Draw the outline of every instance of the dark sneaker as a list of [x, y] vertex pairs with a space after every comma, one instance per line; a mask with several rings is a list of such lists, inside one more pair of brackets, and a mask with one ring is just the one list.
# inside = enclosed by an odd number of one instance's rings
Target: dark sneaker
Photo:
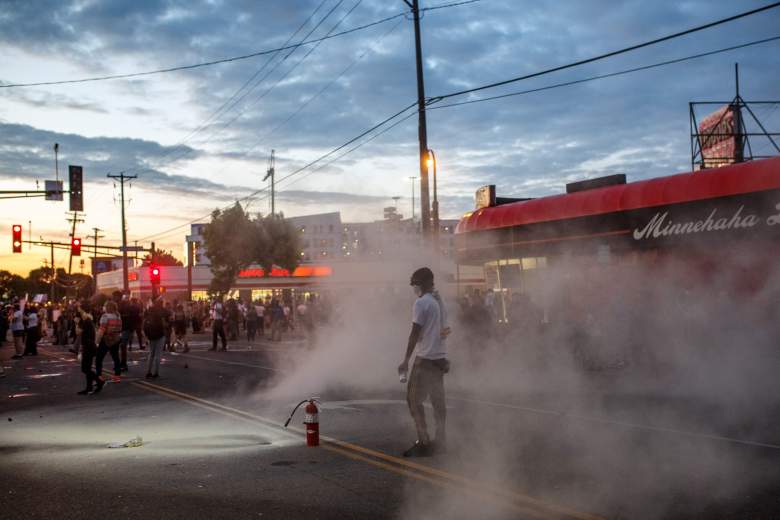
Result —
[[23, 357], [23, 356], [16, 354], [12, 356], [11, 359], [22, 359]]
[[77, 392], [77, 395], [87, 395], [91, 393], [92, 391], [92, 390], [88, 388], [81, 391]]
[[105, 384], [105, 380], [101, 379], [103, 378], [98, 378], [96, 382], [96, 387], [89, 394], [91, 395], [95, 393], [99, 393], [102, 389]]
[[157, 379], [159, 376], [159, 374], [153, 374], [152, 377], [153, 379]]
[[427, 457], [432, 455], [431, 445], [423, 443], [418, 440], [412, 447], [402, 453], [404, 457]]
[[150, 379], [154, 376], [150, 373], [147, 373], [145, 376], [146, 379]]

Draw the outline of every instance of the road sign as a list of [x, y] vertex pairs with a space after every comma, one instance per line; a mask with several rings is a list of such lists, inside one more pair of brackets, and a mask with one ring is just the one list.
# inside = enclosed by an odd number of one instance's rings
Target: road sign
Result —
[[63, 181], [55, 180], [45, 180], [45, 189], [46, 193], [45, 198], [46, 200], [57, 201], [63, 201]]
[[137, 252], [135, 251], [140, 252], [144, 251], [144, 247], [142, 246], [128, 246], [122, 247], [121, 245], [118, 249], [120, 250], [118, 251]]

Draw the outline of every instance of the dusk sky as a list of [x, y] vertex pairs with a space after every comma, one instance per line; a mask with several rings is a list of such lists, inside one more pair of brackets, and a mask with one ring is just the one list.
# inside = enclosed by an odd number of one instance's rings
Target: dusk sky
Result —
[[[416, 101], [413, 22], [402, 16], [359, 31], [295, 49], [195, 69], [123, 79], [44, 86], [0, 88], [0, 190], [36, 189], [36, 182], [54, 178], [54, 143], [60, 143], [60, 178], [66, 177], [68, 163], [85, 167], [85, 214], [76, 234], [83, 237], [99, 226], [110, 244], [120, 243], [119, 190], [105, 174], [138, 174], [128, 191], [128, 241], [155, 242], [181, 257], [188, 226], [179, 227], [268, 185], [262, 181], [271, 150], [276, 150], [277, 208], [289, 216], [340, 210], [344, 221], [369, 221], [382, 218], [382, 209], [400, 195], [399, 212], [410, 215], [411, 176], [417, 176], [417, 118], [412, 116], [369, 143], [330, 163], [349, 147], [288, 179], [283, 178]], [[780, 40], [644, 71], [490, 101], [444, 108], [448, 104], [588, 78], [780, 36], [780, 9], [774, 9], [609, 59], [437, 103], [428, 112], [429, 145], [439, 158], [439, 189], [442, 218], [456, 218], [472, 208], [475, 188], [496, 183], [499, 196], [536, 197], [562, 192], [567, 181], [624, 172], [631, 181], [690, 170], [689, 101], [728, 101], [734, 97], [734, 62], [739, 62], [741, 95], [747, 100], [780, 100]], [[253, 53], [297, 42], [347, 30], [401, 13], [406, 6], [401, 0], [348, 0], [182, 1], [0, 0], [0, 85], [68, 80], [169, 68]], [[767, 0], [718, 1], [484, 0], [426, 11], [422, 23], [426, 95], [432, 97], [547, 69], [637, 44], [766, 5]], [[32, 222], [32, 237], [67, 241], [66, 202], [16, 199], [2, 201], [0, 268], [25, 274], [49, 255], [46, 248], [25, 248], [24, 255], [11, 255], [11, 224]], [[780, 108], [766, 104], [755, 113], [771, 131], [780, 132]], [[249, 211], [266, 213], [269, 205], [264, 191], [249, 204]], [[421, 0], [421, 7], [443, 6], [455, 0]], [[757, 141], [756, 154], [771, 153], [768, 143]], [[64, 250], [55, 262], [68, 264]]]

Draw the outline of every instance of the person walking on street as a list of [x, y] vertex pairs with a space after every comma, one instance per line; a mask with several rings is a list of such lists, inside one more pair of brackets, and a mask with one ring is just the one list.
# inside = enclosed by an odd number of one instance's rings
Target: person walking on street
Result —
[[127, 360], [129, 347], [134, 331], [134, 322], [132, 305], [127, 295], [123, 296], [121, 292], [117, 291], [114, 294], [114, 299], [117, 304], [120, 317], [122, 321], [122, 328], [120, 342], [120, 370], [125, 373], [128, 369]]
[[258, 317], [257, 311], [252, 301], [246, 308], [246, 323], [247, 341], [254, 342], [256, 334], [257, 327]]
[[[88, 395], [101, 390], [104, 382], [98, 379], [92, 367], [96, 356], [97, 348], [95, 341], [96, 333], [94, 322], [90, 312], [89, 304], [85, 302], [79, 306], [79, 319], [76, 327], [80, 330], [81, 346], [81, 370], [84, 374], [86, 379], [86, 385], [84, 390], [77, 392], [80, 395]], [[93, 387], [96, 383], [97, 387]]]
[[15, 353], [12, 357], [12, 359], [21, 359], [24, 351], [24, 341], [25, 333], [24, 316], [19, 303], [14, 303], [13, 310], [11, 316], [11, 329], [13, 338]]
[[[397, 368], [403, 382], [406, 375], [410, 358], [416, 349], [416, 354], [408, 380], [407, 393], [407, 402], [416, 427], [417, 439], [414, 445], [403, 453], [404, 457], [419, 456], [430, 456], [436, 451], [442, 452], [446, 450], [446, 434], [445, 429], [446, 413], [443, 377], [449, 370], [445, 339], [449, 332], [444, 305], [434, 289], [434, 274], [429, 268], [423, 267], [413, 273], [410, 283], [417, 297], [413, 306], [412, 326], [403, 362]], [[433, 442], [428, 436], [423, 403], [429, 396], [434, 410], [436, 436]]]
[[7, 333], [10, 328], [10, 321], [11, 309], [4, 305], [0, 305], [0, 346], [4, 345], [5, 341], [6, 341]]
[[95, 364], [97, 377], [103, 381], [105, 381], [102, 376], [102, 364], [106, 354], [110, 354], [114, 364], [114, 381], [119, 381], [121, 374], [121, 361], [119, 356], [119, 352], [121, 340], [122, 322], [118, 312], [117, 306], [114, 301], [110, 300], [105, 303], [103, 315], [100, 317], [98, 330], [96, 334], [96, 342], [98, 346], [96, 354], [96, 360]]
[[162, 298], [158, 297], [147, 310], [144, 316], [144, 331], [149, 343], [149, 355], [147, 363], [147, 369], [146, 378], [157, 378], [159, 375], [159, 367], [166, 337], [166, 331], [168, 330], [171, 319], [171, 315], [168, 309], [163, 306]]
[[40, 338], [38, 316], [37, 311], [34, 306], [30, 306], [25, 309], [26, 319], [25, 348], [23, 355], [28, 356], [37, 356], [37, 344]]
[[227, 340], [224, 328], [224, 321], [225, 309], [222, 300], [222, 296], [218, 296], [213, 303], [211, 311], [212, 325], [212, 346], [211, 351], [217, 351], [217, 337], [221, 337], [222, 347], [222, 351], [227, 351]]
[[175, 336], [174, 349], [175, 351], [176, 346], [183, 346], [183, 352], [189, 352], [189, 348], [186, 336], [187, 332], [187, 326], [188, 320], [184, 308], [182, 304], [178, 304], [175, 309], [173, 315], [173, 327]]

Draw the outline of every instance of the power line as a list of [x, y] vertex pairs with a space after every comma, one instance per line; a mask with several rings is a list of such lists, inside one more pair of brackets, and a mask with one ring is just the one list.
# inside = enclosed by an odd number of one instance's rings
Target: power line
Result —
[[433, 104], [445, 99], [497, 87], [567, 69], [605, 59], [676, 38], [720, 25], [780, 6], [780, 1], [732, 16], [645, 42], [597, 56], [533, 73], [485, 85], [430, 98], [426, 103]]
[[[339, 146], [292, 172], [279, 180], [285, 180], [304, 171], [352, 144], [404, 114], [404, 113], [417, 106], [417, 101], [407, 106]], [[212, 212], [208, 213], [159, 233], [152, 234], [138, 239], [139, 242], [153, 238], [157, 238], [171, 233], [189, 225], [209, 217]], [[268, 188], [261, 188], [237, 200], [237, 202], [242, 202], [256, 197], [259, 193], [266, 192]], [[233, 205], [233, 203], [222, 208], [226, 209]], [[416, 111], [411, 113], [416, 114]]]
[[[230, 109], [243, 99], [244, 95], [232, 104], [233, 100], [237, 98], [254, 80], [275, 58], [282, 51], [278, 51], [271, 56], [249, 79], [224, 102], [207, 118], [193, 130], [188, 133], [184, 138], [161, 157], [162, 161], [172, 154], [176, 149], [182, 146], [193, 137], [206, 128], [209, 123], [226, 111]], [[291, 40], [305, 27], [328, 0], [322, 0], [320, 3], [301, 25], [287, 39], [284, 43], [283, 47], [288, 45]], [[126, 171], [137, 171], [140, 167], [127, 169]], [[148, 168], [142, 171], [148, 171]], [[262, 80], [268, 76], [264, 76]]]
[[[206, 144], [234, 123], [243, 113], [265, 97], [270, 93], [293, 71], [317, 49], [322, 42], [320, 41], [314, 46], [294, 65], [289, 69], [272, 85], [245, 107], [236, 114], [228, 121], [224, 123], [220, 129], [202, 144]], [[344, 1], [340, 0], [315, 26], [309, 33], [310, 36]], [[286, 56], [261, 80], [257, 82], [247, 94], [253, 90], [258, 86], [286, 60], [296, 49], [295, 49]], [[354, 10], [363, 0], [359, 0], [331, 29], [328, 34], [337, 28]], [[180, 158], [189, 154], [193, 150], [187, 150]]]
[[483, 0], [465, 0], [463, 1], [450, 3], [446, 4], [442, 4], [420, 9], [420, 11], [432, 11], [446, 8], [459, 6], [476, 3]]
[[[0, 88], [14, 88], [38, 86], [45, 86], [82, 83], [139, 77], [194, 69], [238, 61], [275, 53], [285, 50], [292, 49], [346, 35], [378, 25], [406, 16], [406, 11], [374, 21], [323, 37], [305, 41], [299, 43], [221, 59], [193, 64], [138, 72], [99, 76], [67, 80], [60, 80], [40, 82], [0, 84]], [[420, 11], [429, 11], [473, 3], [481, 0], [472, 0], [445, 5], [433, 6]]]
[[[225, 110], [224, 109], [223, 114], [234, 108], [260, 85], [284, 63], [299, 47], [295, 47], [289, 52], [248, 89]], [[231, 119], [223, 123], [220, 128], [212, 132], [201, 144], [204, 145], [223, 132], [237, 120], [244, 111], [242, 110]], [[337, 4], [326, 13], [302, 39], [303, 42], [317, 30], [320, 26], [335, 10], [344, 0], [339, 0]], [[325, 4], [326, 0], [323, 0], [310, 16], [298, 29], [294, 34], [289, 37], [286, 43], [292, 40], [302, 27], [306, 25], [320, 9]], [[244, 85], [242, 88], [253, 81], [275, 58], [275, 53]], [[165, 163], [166, 164], [177, 161], [185, 157], [194, 151], [193, 147], [183, 150], [180, 154]], [[141, 169], [140, 172], [152, 171], [152, 168]], [[201, 129], [199, 128], [193, 133], [192, 138]], [[269, 89], [263, 96], [269, 92]]]
[[[283, 121], [275, 126], [271, 130], [258, 140], [242, 154], [246, 156], [263, 143], [280, 128], [286, 124], [302, 111], [313, 101], [320, 96], [357, 64], [369, 51], [371, 47], [366, 47], [363, 52], [327, 84], [316, 93], [305, 101], [292, 113]], [[403, 20], [400, 20], [376, 40], [376, 44], [380, 42], [386, 37], [399, 27]]]
[[755, 41], [685, 57], [633, 68], [606, 74], [594, 76], [582, 79], [559, 83], [542, 87], [520, 91], [484, 98], [433, 106], [429, 110], [441, 109], [495, 100], [538, 92], [568, 86], [584, 83], [601, 79], [609, 78], [627, 74], [679, 63], [730, 51], [779, 40], [780, 36], [776, 36], [769, 38]]

